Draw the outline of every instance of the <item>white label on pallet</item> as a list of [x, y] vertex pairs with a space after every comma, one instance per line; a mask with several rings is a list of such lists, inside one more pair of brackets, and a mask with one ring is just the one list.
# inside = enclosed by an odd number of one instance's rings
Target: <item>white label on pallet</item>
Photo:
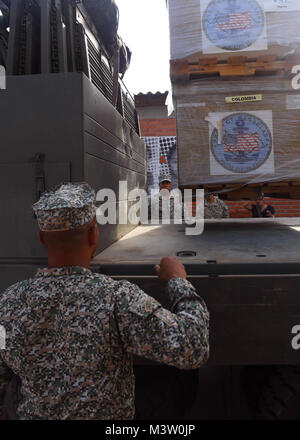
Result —
[[205, 102], [202, 102], [198, 103], [185, 103], [179, 104], [178, 103], [177, 108], [182, 108], [193, 107], [197, 108], [198, 107], [206, 107], [207, 104]]
[[289, 110], [296, 110], [300, 109], [300, 94], [296, 95], [287, 95], [286, 98], [286, 109]]
[[271, 12], [276, 11], [280, 12], [281, 11], [300, 11], [300, 1], [298, 0], [264, 0], [264, 6], [265, 12]]
[[202, 45], [204, 54], [212, 54], [233, 52], [236, 53], [247, 51], [254, 51], [267, 50], [268, 46], [266, 30], [266, 21], [263, 0], [245, 0], [237, 2], [230, 0], [201, 0]]

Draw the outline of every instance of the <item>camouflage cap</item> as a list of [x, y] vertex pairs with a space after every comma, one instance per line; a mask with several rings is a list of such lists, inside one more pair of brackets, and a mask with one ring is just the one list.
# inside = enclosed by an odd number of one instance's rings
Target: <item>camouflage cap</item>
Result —
[[259, 191], [256, 195], [256, 200], [263, 200], [264, 198], [264, 193], [260, 192]]
[[213, 195], [215, 194], [206, 188], [204, 190], [204, 197], [205, 199], [209, 199], [211, 195]]
[[41, 231], [62, 231], [73, 230], [90, 222], [96, 215], [96, 200], [95, 191], [86, 183], [67, 183], [59, 185], [55, 188], [44, 193], [38, 202], [33, 205], [33, 209], [36, 215], [39, 227]]
[[164, 175], [160, 175], [159, 178], [159, 183], [161, 183], [165, 181], [167, 181], [171, 183], [171, 179], [170, 175], [162, 174]]

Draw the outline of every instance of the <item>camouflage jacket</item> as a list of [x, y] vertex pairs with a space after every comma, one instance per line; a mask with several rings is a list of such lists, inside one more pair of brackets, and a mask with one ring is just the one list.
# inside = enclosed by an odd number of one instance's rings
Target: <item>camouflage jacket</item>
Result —
[[217, 198], [215, 198], [213, 203], [210, 203], [207, 201], [204, 202], [204, 218], [208, 219], [229, 218], [229, 215], [228, 208], [225, 202]]
[[0, 416], [3, 409], [3, 399], [9, 379], [9, 371], [13, 371], [21, 380], [21, 401], [18, 406], [19, 419], [132, 419], [134, 415], [134, 378], [132, 364], [132, 353], [182, 369], [196, 369], [207, 360], [209, 351], [208, 332], [209, 316], [205, 303], [187, 280], [176, 278], [167, 283], [167, 289], [172, 305], [172, 312], [168, 311], [138, 287], [126, 281], [115, 281], [110, 278], [80, 267], [40, 269], [34, 278], [17, 283], [0, 295], [0, 323], [6, 330], [6, 348], [0, 351]]

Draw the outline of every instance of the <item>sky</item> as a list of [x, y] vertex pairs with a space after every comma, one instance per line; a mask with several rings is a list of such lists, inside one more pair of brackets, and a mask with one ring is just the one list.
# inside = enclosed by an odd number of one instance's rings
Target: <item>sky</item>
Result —
[[124, 78], [124, 82], [129, 90], [132, 94], [145, 93], [149, 92], [156, 93], [157, 91], [164, 92], [170, 88], [169, 73], [169, 56], [170, 58], [169, 38], [168, 13], [165, 0], [115, 0], [119, 8], [120, 17], [119, 30], [118, 32], [120, 36], [133, 53], [130, 67]]

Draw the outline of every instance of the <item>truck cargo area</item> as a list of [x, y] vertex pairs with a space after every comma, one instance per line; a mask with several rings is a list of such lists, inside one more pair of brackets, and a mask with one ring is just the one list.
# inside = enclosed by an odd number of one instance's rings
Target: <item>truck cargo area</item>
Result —
[[[128, 265], [129, 274], [140, 274], [144, 270], [146, 275], [151, 275], [151, 271], [147, 270], [147, 264], [151, 267], [164, 255], [178, 257], [188, 266], [190, 275], [207, 275], [222, 272], [231, 265], [233, 271], [244, 271], [246, 275], [255, 264], [262, 274], [264, 270], [272, 274], [280, 273], [267, 264], [279, 264], [284, 272], [289, 264], [290, 271], [298, 268], [291, 263], [298, 264], [300, 256], [300, 219], [296, 218], [287, 219], [283, 218], [275, 218], [273, 219], [231, 219], [205, 220], [204, 232], [200, 235], [189, 236], [185, 234], [186, 225], [144, 225], [137, 228], [99, 254], [94, 260], [94, 264], [99, 264], [109, 271], [116, 270], [116, 264], [120, 264], [119, 271], [123, 265]], [[220, 270], [212, 270], [213, 265], [217, 266]], [[114, 269], [108, 266], [113, 263]]]
[[300, 219], [244, 219], [240, 220], [229, 219], [205, 221], [204, 233], [198, 236], [185, 236], [185, 225], [168, 225], [140, 226], [99, 254], [94, 260], [94, 270], [120, 279], [125, 278], [137, 284], [146, 292], [160, 301], [165, 307], [169, 306], [163, 283], [159, 281], [155, 273], [154, 265], [165, 255], [176, 256], [182, 261], [193, 284], [206, 302], [211, 314], [211, 353], [209, 363], [217, 365], [255, 365], [299, 363], [299, 353], [291, 345], [292, 336], [291, 330], [300, 320], [300, 297], [299, 293], [300, 271]]
[[[210, 311], [210, 360], [198, 373], [177, 371], [156, 365], [150, 366], [148, 360], [135, 358], [137, 415], [143, 418], [171, 418], [182, 417], [199, 420], [210, 419], [251, 419], [254, 414], [272, 414], [280, 398], [287, 406], [279, 405], [280, 418], [299, 418], [298, 406], [299, 395], [297, 391], [299, 354], [292, 346], [292, 329], [300, 320], [300, 297], [299, 293], [300, 273], [300, 219], [269, 219], [238, 219], [206, 220], [203, 234], [196, 236], [185, 236], [185, 225], [166, 225], [140, 226], [99, 254], [94, 260], [94, 270], [112, 276], [117, 279], [127, 279], [138, 285], [149, 294], [157, 299], [166, 307], [170, 307], [164, 285], [156, 277], [154, 267], [163, 255], [177, 256], [185, 266], [190, 280], [204, 299]], [[152, 409], [153, 413], [149, 412], [149, 399], [155, 403]], [[164, 383], [169, 383], [167, 392], [163, 396]], [[265, 393], [273, 394], [275, 398], [265, 398]], [[284, 396], [290, 393], [291, 399], [287, 402]], [[190, 396], [194, 388], [194, 401]], [[187, 405], [182, 409], [183, 401]]]

